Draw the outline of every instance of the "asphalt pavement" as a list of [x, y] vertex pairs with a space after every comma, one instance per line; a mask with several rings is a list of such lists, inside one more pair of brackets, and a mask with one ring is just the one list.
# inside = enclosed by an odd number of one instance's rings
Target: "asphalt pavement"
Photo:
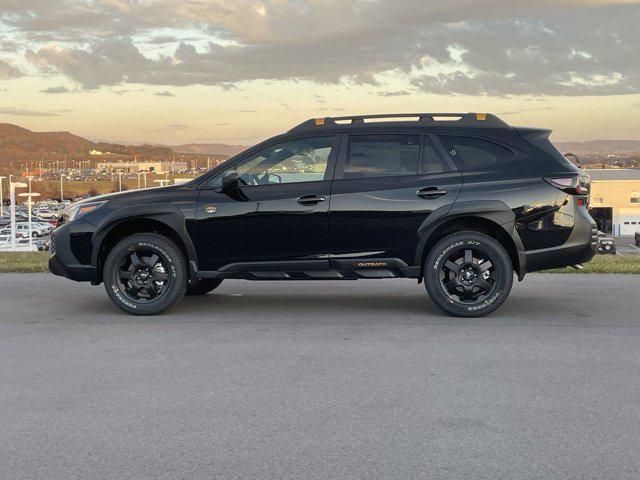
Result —
[[410, 280], [363, 280], [355, 282], [264, 282], [226, 281], [215, 293], [187, 299], [164, 316], [132, 317], [117, 311], [102, 289], [43, 274], [0, 274], [0, 479], [279, 479], [640, 479], [640, 275], [531, 275], [515, 286], [510, 298], [500, 310], [488, 318], [470, 320], [445, 317], [430, 302], [423, 287]]

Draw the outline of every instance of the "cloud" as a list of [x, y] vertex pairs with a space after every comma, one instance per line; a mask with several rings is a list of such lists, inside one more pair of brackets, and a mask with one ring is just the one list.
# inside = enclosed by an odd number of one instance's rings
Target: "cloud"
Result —
[[171, 97], [175, 97], [175, 94], [172, 93], [166, 90], [164, 91], [160, 91], [153, 94], [157, 96]]
[[43, 93], [56, 94], [60, 94], [69, 93], [70, 91], [67, 87], [63, 86], [59, 86], [55, 87], [50, 87], [40, 91]]
[[37, 117], [49, 117], [60, 116], [71, 111], [68, 109], [63, 109], [55, 110], [43, 111], [28, 109], [5, 107], [0, 107], [0, 115], [16, 116]]
[[24, 74], [18, 69], [14, 67], [7, 62], [0, 60], [0, 80], [4, 80], [19, 77]]
[[[132, 83], [159, 85], [228, 85], [251, 80], [307, 80], [318, 83], [354, 82], [378, 85], [380, 74], [391, 72], [426, 93], [505, 96], [510, 95], [608, 95], [640, 92], [640, 55], [636, 54], [640, 39], [640, 3], [621, 0], [511, 0], [507, 9], [503, 0], [458, 0], [454, 2], [426, 2], [422, 0], [264, 0], [258, 3], [253, 0], [149, 1], [105, 0], [96, 1], [42, 0], [4, 0], [4, 23], [32, 41], [25, 58], [43, 72], [59, 72], [86, 88]], [[148, 53], [144, 43], [167, 44], [181, 42], [171, 51]]]
[[520, 110], [510, 111], [500, 112], [496, 114], [502, 116], [514, 115], [538, 111], [544, 111], [553, 110], [556, 108], [554, 107], [541, 107], [543, 108], [522, 109]]
[[186, 130], [191, 128], [191, 126], [186, 124], [170, 124], [158, 129], [153, 131], [155, 132], [172, 131], [177, 131]]
[[388, 91], [374, 92], [374, 95], [385, 97], [407, 96], [412, 94], [409, 91], [405, 90], [400, 90], [398, 91]]

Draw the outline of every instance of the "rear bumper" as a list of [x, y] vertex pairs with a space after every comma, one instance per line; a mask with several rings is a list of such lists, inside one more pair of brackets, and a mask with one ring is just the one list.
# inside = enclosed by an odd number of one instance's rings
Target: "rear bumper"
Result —
[[585, 209], [580, 209], [576, 211], [574, 228], [568, 240], [562, 246], [526, 252], [526, 258], [527, 272], [531, 272], [553, 268], [560, 268], [588, 262], [595, 256], [598, 251], [598, 244], [597, 225]]
[[70, 243], [71, 237], [71, 224], [65, 224], [58, 228], [52, 233], [51, 240], [51, 256], [48, 263], [49, 269], [52, 274], [68, 278], [75, 281], [86, 282], [93, 282], [97, 281], [97, 270], [93, 266], [81, 264], [75, 256], [72, 251]]

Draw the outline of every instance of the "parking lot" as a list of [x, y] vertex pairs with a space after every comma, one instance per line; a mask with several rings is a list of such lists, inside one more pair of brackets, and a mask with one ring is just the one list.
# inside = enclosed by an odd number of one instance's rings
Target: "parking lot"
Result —
[[621, 255], [636, 255], [640, 254], [640, 247], [635, 245], [634, 236], [623, 236], [621, 237], [616, 237], [614, 238], [616, 245], [617, 252]]
[[409, 280], [298, 283], [227, 281], [216, 292], [201, 298], [188, 298], [165, 316], [133, 317], [117, 312], [101, 289], [44, 274], [0, 274], [0, 478], [23, 479], [80, 478], [207, 478], [268, 479], [495, 478], [639, 478], [640, 339], [640, 275], [529, 275], [497, 314], [476, 321], [441, 316], [418, 285]]

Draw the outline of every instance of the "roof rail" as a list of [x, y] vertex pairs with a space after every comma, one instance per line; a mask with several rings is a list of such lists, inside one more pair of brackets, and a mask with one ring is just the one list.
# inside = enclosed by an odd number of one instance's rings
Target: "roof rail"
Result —
[[[400, 121], [405, 124], [426, 125], [441, 125], [445, 124], [453, 126], [505, 127], [509, 125], [493, 114], [471, 112], [473, 113], [412, 113], [390, 114], [361, 115], [337, 117], [323, 117], [310, 119], [298, 125], [290, 130], [290, 132], [328, 127], [343, 124], [354, 126], [369, 123], [395, 123]], [[406, 119], [406, 121], [402, 121], [398, 119]], [[385, 119], [391, 119], [386, 122]]]

